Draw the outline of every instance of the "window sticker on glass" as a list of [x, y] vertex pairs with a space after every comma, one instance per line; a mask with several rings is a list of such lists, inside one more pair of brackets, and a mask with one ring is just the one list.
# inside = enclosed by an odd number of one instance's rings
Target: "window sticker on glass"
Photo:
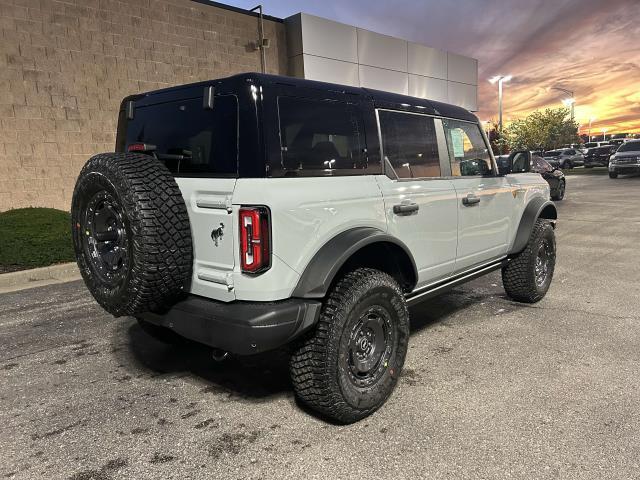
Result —
[[464, 157], [465, 154], [464, 145], [463, 131], [460, 129], [452, 129], [451, 132], [451, 138], [453, 147], [454, 157], [458, 158], [460, 157]]

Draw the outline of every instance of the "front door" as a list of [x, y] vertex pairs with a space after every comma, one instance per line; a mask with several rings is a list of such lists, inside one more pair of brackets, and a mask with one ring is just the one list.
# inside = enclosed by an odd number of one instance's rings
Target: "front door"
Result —
[[496, 175], [496, 171], [490, 156], [487, 145], [477, 123], [446, 119], [442, 121], [448, 147], [452, 181], [457, 195], [458, 229], [458, 236], [455, 272], [458, 273], [486, 263], [506, 255], [508, 249], [513, 218], [512, 214], [517, 201], [514, 195], [514, 190], [506, 177]]
[[442, 178], [441, 160], [447, 160], [446, 155], [442, 158], [439, 152], [447, 153], [439, 119], [420, 114], [386, 110], [377, 110], [386, 175], [376, 177], [383, 195], [389, 233], [404, 242], [413, 254], [418, 272], [417, 288], [451, 276], [455, 266], [457, 235], [457, 197], [451, 180]]

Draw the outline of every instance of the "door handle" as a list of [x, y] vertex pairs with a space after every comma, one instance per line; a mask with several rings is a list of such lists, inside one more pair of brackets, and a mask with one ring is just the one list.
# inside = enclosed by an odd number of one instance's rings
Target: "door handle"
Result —
[[463, 205], [467, 206], [471, 206], [480, 203], [481, 198], [477, 196], [472, 193], [469, 193], [462, 201]]
[[410, 203], [404, 203], [398, 204], [393, 206], [393, 213], [400, 215], [408, 215], [419, 210], [419, 204], [412, 202]]

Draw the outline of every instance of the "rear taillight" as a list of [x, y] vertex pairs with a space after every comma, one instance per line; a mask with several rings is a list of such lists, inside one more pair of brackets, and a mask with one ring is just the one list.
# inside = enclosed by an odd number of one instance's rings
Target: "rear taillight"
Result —
[[150, 152], [155, 151], [157, 147], [155, 145], [144, 143], [132, 143], [127, 146], [127, 151], [130, 152]]
[[268, 269], [271, 263], [270, 240], [270, 219], [269, 210], [265, 207], [242, 207], [239, 211], [240, 250], [241, 270], [245, 273], [259, 273]]

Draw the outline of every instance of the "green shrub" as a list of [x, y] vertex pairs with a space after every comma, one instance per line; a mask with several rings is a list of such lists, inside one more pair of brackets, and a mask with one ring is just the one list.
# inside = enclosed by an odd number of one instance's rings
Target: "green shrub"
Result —
[[48, 208], [24, 208], [11, 210], [0, 213], [0, 273], [8, 271], [46, 266], [58, 263], [73, 261], [74, 255], [70, 227], [70, 213]]

